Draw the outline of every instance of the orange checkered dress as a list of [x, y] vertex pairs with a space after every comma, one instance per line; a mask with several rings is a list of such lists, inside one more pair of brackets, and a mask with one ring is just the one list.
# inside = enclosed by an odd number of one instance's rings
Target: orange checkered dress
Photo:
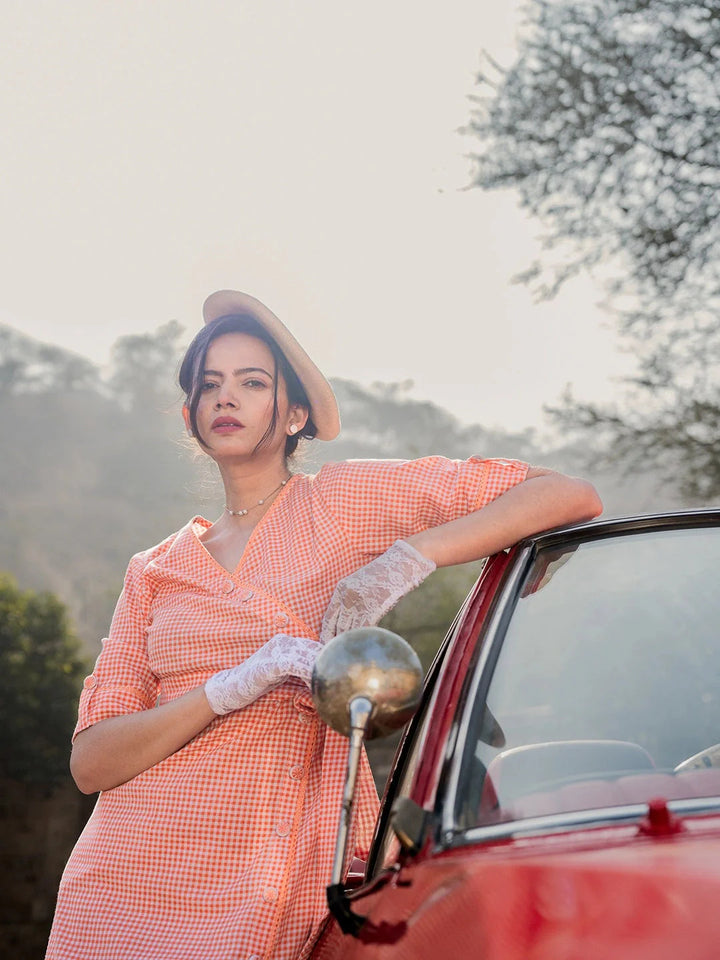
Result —
[[[64, 870], [47, 960], [293, 960], [306, 956], [325, 914], [325, 888], [330, 876], [348, 742], [319, 722], [306, 686], [291, 680], [242, 710], [218, 718], [176, 753], [122, 785], [103, 793]], [[236, 570], [231, 575], [212, 558], [198, 537], [211, 524], [198, 516], [159, 545], [133, 557], [104, 648], [82, 692], [77, 732], [112, 715], [152, 708], [205, 682], [211, 674], [242, 662], [277, 632], [317, 639], [323, 613], [338, 581], [387, 549], [393, 541], [478, 509], [525, 477], [527, 466], [517, 461], [429, 457], [414, 461], [359, 461], [325, 465], [316, 476], [294, 475], [255, 528]], [[354, 831], [355, 855], [365, 856], [371, 838], [378, 801], [366, 759], [360, 771]]]

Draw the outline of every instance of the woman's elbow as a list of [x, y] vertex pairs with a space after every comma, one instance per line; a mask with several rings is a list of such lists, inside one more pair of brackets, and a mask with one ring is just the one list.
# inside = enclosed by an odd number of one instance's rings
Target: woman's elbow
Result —
[[574, 522], [580, 522], [590, 520], [600, 515], [603, 510], [603, 504], [594, 484], [584, 479], [570, 476], [568, 479], [572, 485], [572, 506], [575, 513]]
[[80, 792], [87, 795], [91, 795], [103, 789], [107, 789], [107, 784], [102, 783], [102, 773], [97, 768], [97, 764], [94, 759], [94, 751], [87, 748], [92, 745], [84, 742], [82, 732], [73, 744], [70, 760], [70, 772], [75, 783]]
[[583, 478], [568, 475], [543, 467], [532, 466], [528, 469], [527, 480], [537, 481], [542, 486], [548, 499], [545, 502], [547, 506], [552, 508], [557, 514], [554, 525], [563, 525], [591, 520], [602, 513], [603, 505], [595, 486]]
[[84, 794], [90, 795], [98, 791], [99, 787], [95, 786], [94, 780], [90, 771], [86, 769], [86, 765], [78, 758], [74, 749], [70, 759], [70, 772], [75, 783], [79, 791]]
[[98, 786], [94, 786], [89, 781], [87, 784], [75, 777], [73, 777], [76, 786], [81, 793], [88, 796], [98, 793], [102, 788]]

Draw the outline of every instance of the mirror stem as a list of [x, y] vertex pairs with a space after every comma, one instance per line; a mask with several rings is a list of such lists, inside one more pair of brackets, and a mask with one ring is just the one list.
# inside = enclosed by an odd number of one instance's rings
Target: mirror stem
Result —
[[340, 826], [338, 831], [331, 880], [331, 885], [341, 884], [351, 821], [355, 786], [364, 734], [372, 711], [372, 702], [364, 696], [356, 696], [351, 701], [348, 707], [350, 718], [351, 732], [346, 775], [343, 795]]
[[352, 815], [354, 791], [364, 734], [371, 714], [373, 705], [369, 699], [363, 696], [355, 696], [348, 706], [351, 727], [350, 740], [340, 822], [336, 844], [331, 883], [327, 888], [327, 901], [331, 912], [336, 918], [343, 933], [357, 936], [366, 919], [353, 913], [348, 902], [342, 882]]

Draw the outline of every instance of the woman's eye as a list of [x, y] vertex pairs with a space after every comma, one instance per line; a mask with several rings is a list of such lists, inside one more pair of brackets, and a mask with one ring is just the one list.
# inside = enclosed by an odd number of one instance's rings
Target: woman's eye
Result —
[[256, 379], [249, 379], [244, 382], [245, 386], [253, 388], [265, 388], [266, 384], [264, 381]]
[[201, 391], [205, 392], [217, 386], [218, 385], [213, 382], [208, 381], [203, 383], [201, 387]]

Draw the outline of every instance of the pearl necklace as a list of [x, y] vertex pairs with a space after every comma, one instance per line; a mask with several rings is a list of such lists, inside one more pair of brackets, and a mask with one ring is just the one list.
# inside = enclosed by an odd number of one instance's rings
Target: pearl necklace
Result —
[[280, 489], [284, 487], [290, 478], [288, 477], [282, 481], [279, 485], [263, 498], [257, 501], [257, 503], [247, 508], [238, 510], [232, 510], [226, 503], [225, 509], [230, 515], [240, 517], [245, 516], [253, 509], [264, 504], [269, 499], [277, 493]]

